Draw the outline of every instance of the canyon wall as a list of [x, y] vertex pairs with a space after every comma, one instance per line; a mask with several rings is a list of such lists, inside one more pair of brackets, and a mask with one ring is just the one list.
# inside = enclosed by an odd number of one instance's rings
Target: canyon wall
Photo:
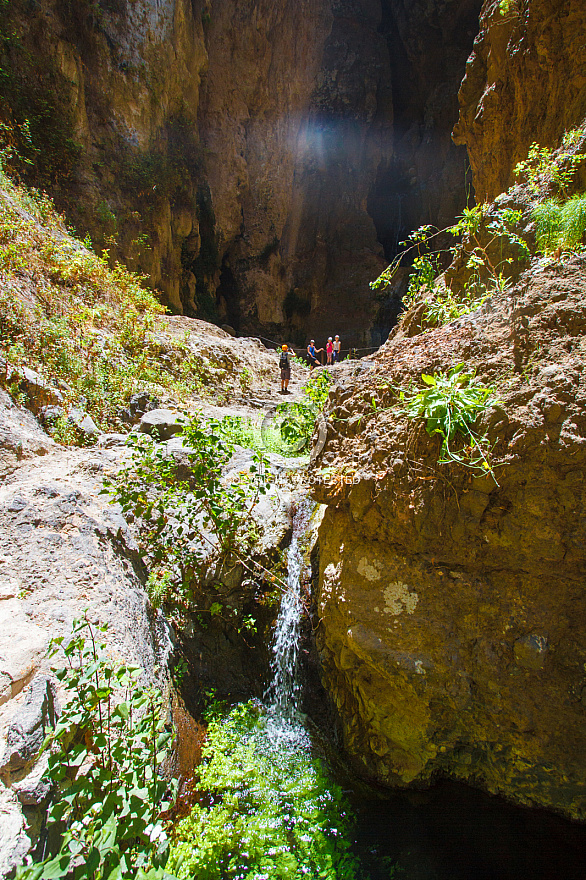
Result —
[[467, 66], [459, 97], [460, 117], [454, 132], [455, 143], [466, 145], [474, 175], [477, 202], [495, 198], [514, 182], [513, 168], [525, 158], [533, 141], [548, 147], [557, 147], [564, 131], [571, 130], [586, 117], [586, 8], [581, 0], [513, 0], [509, 3], [487, 0], [483, 6], [479, 33]]
[[[324, 682], [339, 708], [346, 750], [365, 774], [384, 784], [419, 787], [443, 776], [459, 779], [523, 804], [549, 807], [577, 819], [585, 819], [585, 632], [583, 478], [586, 443], [584, 334], [586, 283], [582, 256], [565, 253], [547, 262], [538, 255], [529, 263], [513, 265], [515, 281], [470, 314], [423, 333], [419, 324], [423, 307], [411, 313], [371, 362], [341, 368], [332, 395], [328, 440], [314, 473], [314, 498], [328, 505], [320, 534], [319, 639]], [[513, 170], [534, 141], [552, 147], [586, 119], [583, 45], [586, 38], [586, 11], [581, 3], [528, 2], [491, 3], [484, 3], [480, 30], [462, 87], [456, 140], [468, 147], [478, 200], [496, 196], [513, 183]], [[439, 462], [440, 437], [427, 435], [424, 418], [409, 419], [397, 389], [423, 388], [422, 375], [443, 373], [460, 363], [494, 390], [495, 399], [475, 427], [492, 451], [495, 473]], [[523, 235], [534, 244], [530, 209], [538, 196], [522, 185], [497, 205], [525, 210]], [[582, 191], [585, 185], [583, 161], [569, 191]], [[454, 292], [463, 292], [455, 268], [449, 275]], [[540, 198], [547, 196], [544, 176]]]
[[[224, 0], [35, 0], [34, 4], [19, 0], [3, 11], [4, 54], [14, 77], [2, 86], [2, 117], [20, 133], [19, 146], [33, 164], [20, 166], [25, 180], [50, 189], [74, 226], [115, 257], [145, 274], [174, 310], [231, 324], [236, 330], [304, 344], [308, 335], [341, 334], [345, 345], [372, 345], [385, 338], [399, 308], [396, 294], [382, 302], [369, 288], [406, 232], [423, 222], [448, 223], [465, 203], [465, 151], [452, 145], [449, 134], [457, 114], [455, 95], [477, 27], [479, 0], [450, 4], [369, 0], [303, 0], [297, 3]], [[32, 119], [33, 149], [21, 126]]]
[[[346, 750], [366, 775], [383, 784], [421, 786], [442, 775], [460, 779], [525, 804], [546, 806], [583, 820], [585, 799], [586, 609], [583, 581], [586, 425], [585, 347], [586, 281], [579, 257], [534, 276], [525, 273], [517, 288], [493, 298], [483, 309], [440, 328], [415, 335], [399, 329], [370, 365], [342, 370], [332, 396], [328, 440], [314, 474], [314, 498], [328, 505], [320, 532], [319, 639], [325, 684], [340, 709]], [[487, 438], [496, 463], [495, 477], [457, 464], [438, 465], [440, 438], [427, 436], [423, 419], [409, 420], [395, 389], [421, 385], [421, 378], [462, 362], [496, 390], [497, 399], [481, 418], [476, 430]]]

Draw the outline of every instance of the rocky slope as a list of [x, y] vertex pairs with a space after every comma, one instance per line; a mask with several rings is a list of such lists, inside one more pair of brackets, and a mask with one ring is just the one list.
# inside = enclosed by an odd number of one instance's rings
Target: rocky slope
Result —
[[46, 760], [37, 761], [38, 752], [64, 698], [51, 671], [53, 662], [46, 656], [50, 638], [69, 635], [73, 620], [86, 612], [92, 624], [109, 626], [106, 638], [112, 656], [141, 666], [148, 681], [162, 685], [172, 646], [171, 630], [161, 614], [148, 609], [137, 548], [122, 517], [99, 497], [104, 471], [116, 465], [116, 451], [65, 449], [51, 441], [28, 411], [14, 405], [6, 393], [0, 390], [1, 446], [5, 471], [0, 486], [0, 516], [3, 539], [0, 561], [0, 772], [0, 875], [20, 862], [39, 832], [43, 806], [50, 789], [40, 780]]
[[[477, 312], [424, 334], [398, 330], [359, 378], [342, 381], [331, 397], [333, 419], [321, 463], [328, 468], [315, 473], [314, 497], [328, 505], [320, 534], [320, 640], [326, 687], [333, 694], [343, 722], [345, 748], [374, 780], [393, 785], [422, 785], [440, 774], [462, 779], [522, 803], [552, 807], [577, 818], [584, 818], [585, 602], [582, 578], [584, 563], [584, 458], [586, 453], [585, 366], [586, 276], [583, 257], [575, 256], [563, 264], [526, 273], [511, 292], [494, 297]], [[473, 475], [459, 465], [437, 465], [440, 439], [428, 437], [423, 422], [408, 420], [390, 385], [403, 386], [461, 362], [495, 387], [500, 401], [484, 414], [479, 427], [493, 445], [496, 478]]]
[[[132, 528], [102, 493], [104, 477], [115, 473], [128, 456], [124, 435], [103, 434], [90, 438], [94, 445], [87, 448], [64, 447], [50, 439], [29, 410], [17, 405], [0, 388], [0, 526], [3, 538], [0, 554], [0, 877], [22, 860], [38, 837], [50, 787], [41, 778], [47, 762], [38, 752], [66, 697], [52, 672], [63, 658], [46, 656], [50, 638], [69, 635], [74, 619], [86, 614], [93, 625], [108, 626], [104, 638], [110, 657], [139, 665], [148, 681], [170, 694], [172, 668], [180, 657], [191, 705], [197, 706], [205, 689], [214, 687], [220, 696], [262, 695], [267, 661], [265, 632], [274, 617], [274, 604], [258, 605], [257, 596], [263, 577], [262, 569], [235, 565], [219, 585], [200, 598], [200, 610], [220, 601], [232, 615], [256, 614], [258, 633], [241, 635], [234, 623], [220, 616], [202, 623], [202, 611], [185, 614], [174, 626], [149, 601], [145, 587], [148, 569]], [[255, 558], [269, 565], [277, 560], [290, 532], [295, 484], [282, 458], [271, 456], [274, 485], [253, 513], [258, 535]], [[221, 357], [222, 336], [231, 341], [226, 348], [228, 372], [235, 362], [246, 363], [249, 356], [247, 340], [235, 342], [216, 328], [185, 318], [176, 318], [172, 328], [184, 338], [191, 322], [201, 349], [200, 354]], [[190, 778], [197, 750], [190, 749], [194, 723], [175, 695], [171, 695], [173, 719], [180, 732], [176, 758], [177, 773]], [[206, 399], [197, 401], [199, 409], [212, 416], [256, 416], [263, 402], [253, 397], [253, 405], [216, 407]], [[174, 412], [160, 408], [146, 414], [138, 429], [149, 430], [150, 418], [162, 430], [176, 430]], [[252, 452], [240, 449], [232, 461], [226, 477], [251, 466]], [[272, 354], [254, 350], [255, 377], [275, 359]], [[185, 453], [178, 439], [163, 444], [181, 468]], [[34, 407], [33, 386], [29, 386], [28, 404]], [[267, 393], [266, 381], [256, 394]], [[271, 397], [277, 400], [277, 381]]]

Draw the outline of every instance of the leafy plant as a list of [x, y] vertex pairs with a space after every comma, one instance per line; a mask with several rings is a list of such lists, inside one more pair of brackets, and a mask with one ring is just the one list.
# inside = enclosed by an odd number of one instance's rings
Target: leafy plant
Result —
[[[429, 247], [429, 242], [435, 237], [440, 234], [438, 230], [429, 225], [423, 225], [412, 232], [402, 244], [406, 248], [396, 256], [383, 273], [374, 281], [369, 284], [371, 290], [380, 290], [390, 285], [406, 255], [415, 249], [417, 254], [414, 260], [414, 266], [416, 261], [425, 258]], [[420, 275], [426, 280], [420, 284], [418, 280], [414, 281], [414, 287], [412, 295], [422, 287], [424, 283], [429, 284], [433, 282], [435, 274], [431, 278], [431, 271], [425, 259], [414, 272], [417, 279]]]
[[410, 274], [407, 293], [405, 298], [407, 302], [412, 302], [423, 288], [427, 288], [432, 291], [437, 276], [439, 272], [439, 262], [438, 258], [428, 254], [415, 258], [413, 262], [413, 267], [414, 271]]
[[586, 231], [586, 194], [578, 194], [563, 202], [556, 198], [547, 199], [533, 207], [532, 216], [536, 223], [536, 237], [539, 250], [546, 254], [552, 253], [558, 250], [573, 250], [584, 243], [584, 235]]
[[[522, 212], [509, 209], [496, 208], [489, 212], [489, 205], [483, 204], [470, 209], [466, 208], [456, 224], [449, 229], [450, 234], [462, 238], [461, 249], [467, 258], [466, 266], [477, 274], [483, 273], [494, 286], [503, 276], [503, 267], [513, 262], [513, 256], [503, 257], [503, 244], [516, 250], [518, 260], [522, 261], [530, 259], [530, 251], [526, 241], [514, 230], [522, 218]], [[495, 255], [500, 255], [500, 260]]]
[[532, 193], [537, 195], [544, 189], [552, 186], [563, 196], [566, 192], [574, 177], [577, 166], [586, 159], [586, 154], [571, 152], [575, 146], [584, 136], [584, 129], [576, 129], [565, 133], [561, 148], [557, 151], [548, 147], [543, 147], [534, 142], [530, 147], [527, 158], [516, 165], [514, 171], [515, 175], [525, 179]]
[[189, 476], [180, 477], [175, 459], [168, 454], [164, 446], [145, 436], [130, 436], [131, 460], [112, 481], [106, 481], [105, 492], [111, 492], [112, 500], [121, 504], [123, 512], [137, 520], [141, 548], [150, 558], [154, 572], [150, 577], [150, 590], [158, 600], [182, 608], [195, 603], [198, 586], [214, 568], [219, 578], [223, 566], [234, 556], [248, 555], [254, 539], [249, 527], [251, 514], [261, 496], [266, 493], [270, 477], [263, 456], [256, 453], [250, 468], [235, 475], [227, 482], [222, 473], [233, 455], [233, 444], [228, 442], [218, 420], [204, 421], [195, 415], [183, 428], [182, 438], [185, 449], [185, 466]]
[[[410, 305], [418, 296], [421, 290], [427, 289], [434, 295], [426, 309], [426, 322], [437, 325], [464, 314], [474, 308], [495, 291], [504, 289], [506, 282], [504, 267], [513, 262], [513, 257], [504, 255], [504, 247], [516, 251], [516, 258], [521, 261], [529, 259], [530, 251], [526, 241], [514, 230], [522, 218], [521, 212], [508, 209], [492, 208], [484, 204], [469, 208], [465, 208], [457, 223], [446, 229], [439, 231], [429, 226], [423, 226], [413, 232], [404, 244], [412, 243], [409, 248], [396, 258], [371, 286], [374, 290], [388, 285], [396, 273], [404, 255], [415, 247], [419, 255], [413, 260], [414, 271], [410, 274], [408, 290], [404, 300], [406, 305]], [[472, 275], [462, 295], [458, 296], [453, 292], [437, 291], [437, 278], [440, 268], [439, 253], [425, 253], [432, 239], [446, 232], [462, 239], [461, 244], [453, 249], [453, 253], [461, 253], [466, 259], [466, 267], [471, 270]]]
[[507, 18], [517, 17], [521, 14], [520, 0], [499, 0], [499, 12], [501, 16]]
[[195, 790], [201, 794], [189, 815], [175, 829], [168, 866], [182, 879], [213, 880], [259, 880], [263, 877], [292, 878], [305, 877], [309, 880], [354, 880], [358, 875], [358, 860], [351, 852], [351, 819], [341, 789], [330, 783], [320, 762], [311, 755], [303, 733], [287, 739], [271, 738], [270, 721], [258, 706], [248, 703], [236, 707], [227, 715], [212, 717]]
[[[431, 436], [440, 435], [441, 441], [439, 463], [457, 463], [481, 473], [494, 473], [489, 461], [490, 451], [485, 437], [479, 437], [473, 429], [479, 416], [496, 402], [493, 390], [481, 384], [473, 372], [466, 372], [464, 363], [452, 368], [446, 373], [432, 375], [422, 374], [423, 389], [401, 390], [399, 397], [404, 405], [404, 412], [410, 418], [424, 419], [427, 433]], [[453, 444], [457, 437], [465, 443], [463, 450], [456, 451]]]
[[303, 387], [303, 394], [305, 399], [313, 404], [318, 411], [323, 411], [329, 395], [330, 388], [333, 382], [331, 374], [326, 370], [312, 371]]
[[140, 668], [113, 663], [105, 654], [105, 645], [96, 645], [96, 632], [86, 618], [75, 622], [71, 639], [57, 638], [50, 643], [53, 656], [62, 647], [67, 665], [55, 673], [69, 695], [69, 700], [43, 748], [50, 751], [46, 777], [53, 785], [47, 821], [52, 851], [41, 863], [17, 868], [16, 880], [51, 880], [56, 877], [76, 880], [149, 879], [172, 877], [163, 870], [168, 854], [168, 843], [161, 816], [172, 804], [175, 788], [161, 775], [161, 768], [168, 755], [172, 739], [160, 693], [139, 683], [143, 674]]
[[244, 366], [240, 371], [239, 376], [239, 380], [240, 386], [243, 392], [249, 391], [252, 384], [253, 378], [253, 373], [248, 367]]

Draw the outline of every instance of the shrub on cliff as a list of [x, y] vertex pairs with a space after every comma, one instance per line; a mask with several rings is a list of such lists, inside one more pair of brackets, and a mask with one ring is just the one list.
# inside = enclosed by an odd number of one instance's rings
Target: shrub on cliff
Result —
[[102, 430], [122, 426], [119, 413], [135, 393], [145, 391], [159, 398], [172, 392], [181, 400], [202, 389], [202, 363], [186, 343], [179, 340], [169, 344], [173, 357], [164, 362], [156, 357], [157, 351], [151, 342], [155, 330], [165, 330], [161, 317], [165, 310], [152, 291], [143, 286], [144, 279], [117, 263], [110, 265], [107, 251], [101, 256], [94, 254], [89, 241], [81, 242], [69, 233], [64, 222], [47, 196], [16, 185], [0, 172], [0, 354], [14, 368], [32, 367], [51, 383], [59, 387], [66, 407], [79, 407], [89, 412]]
[[[152, 572], [149, 582], [151, 600], [178, 614], [190, 609], [205, 615], [223, 617], [225, 610], [219, 602], [211, 602], [201, 587], [212, 575], [215, 583], [220, 583], [225, 565], [246, 562], [256, 537], [251, 515], [261, 496], [266, 494], [269, 477], [263, 457], [257, 454], [248, 468], [225, 479], [224, 473], [235, 448], [226, 438], [219, 422], [211, 419], [206, 422], [195, 416], [184, 426], [181, 474], [177, 462], [163, 446], [146, 437], [135, 437], [130, 441], [133, 451], [130, 462], [120, 471], [112, 482], [106, 481], [107, 489], [126, 515], [131, 515], [136, 523], [141, 549], [151, 564]], [[230, 616], [225, 622], [239, 629], [247, 623]]]
[[539, 249], [546, 254], [567, 250], [573, 250], [584, 244], [584, 238], [586, 231], [586, 194], [578, 194], [563, 202], [556, 198], [548, 199], [535, 206], [532, 212], [532, 216], [536, 223], [536, 238]]
[[49, 880], [56, 878], [75, 880], [136, 880], [163, 880], [169, 876], [163, 870], [168, 854], [168, 844], [161, 817], [174, 800], [174, 788], [164, 777], [160, 769], [168, 757], [172, 737], [160, 693], [141, 685], [142, 670], [113, 663], [105, 654], [105, 647], [96, 644], [96, 632], [86, 620], [76, 621], [70, 640], [59, 638], [52, 642], [53, 653], [63, 648], [66, 664], [56, 675], [70, 696], [55, 727], [43, 746], [50, 753], [45, 778], [52, 785], [47, 820], [48, 836], [43, 850], [45, 857], [41, 862], [17, 868], [16, 880]]

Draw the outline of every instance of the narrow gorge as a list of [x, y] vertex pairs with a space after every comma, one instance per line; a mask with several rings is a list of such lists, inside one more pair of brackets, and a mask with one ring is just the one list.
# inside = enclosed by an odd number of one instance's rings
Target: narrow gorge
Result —
[[[582, 880], [586, 867], [586, 597], [584, 592], [586, 408], [586, 10], [579, 0], [0, 0], [0, 748], [0, 876], [22, 880], [79, 878], [403, 880]], [[325, 346], [338, 333], [342, 356]]]

